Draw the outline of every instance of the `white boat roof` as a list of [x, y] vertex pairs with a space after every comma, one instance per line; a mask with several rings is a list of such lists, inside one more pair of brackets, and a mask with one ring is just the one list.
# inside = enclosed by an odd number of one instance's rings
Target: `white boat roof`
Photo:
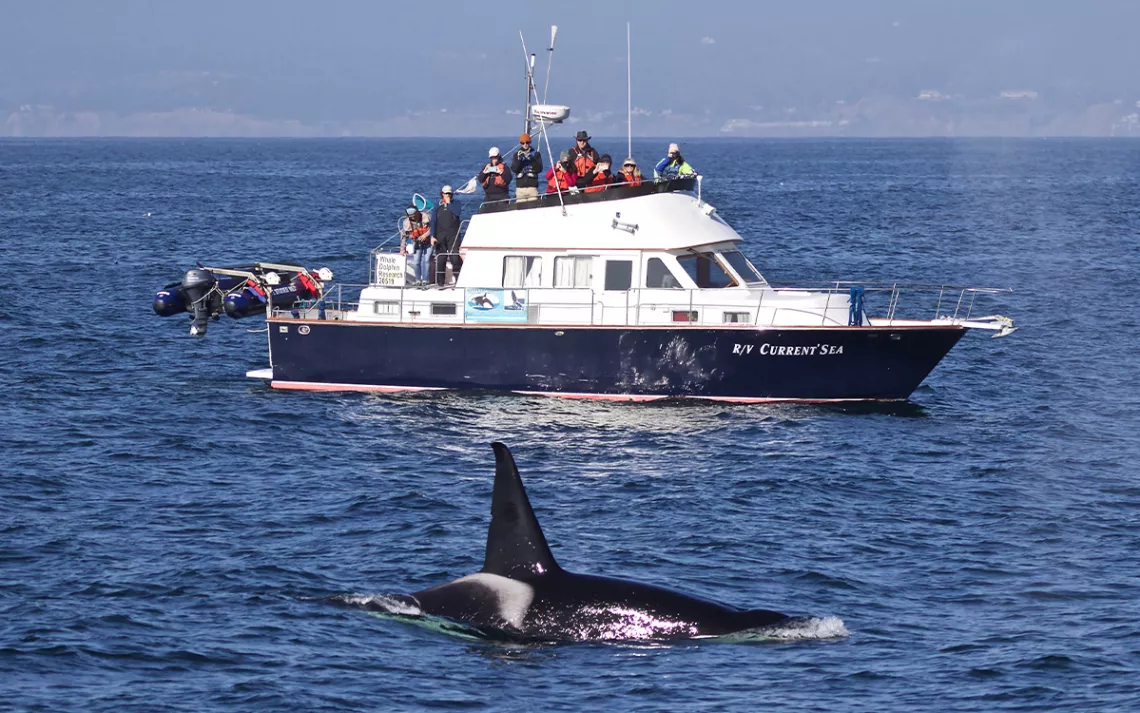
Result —
[[464, 248], [470, 250], [663, 250], [676, 250], [723, 243], [742, 242], [741, 236], [716, 215], [713, 207], [687, 191], [660, 192], [623, 197], [615, 190], [612, 195], [594, 194], [572, 196], [571, 200], [584, 197], [588, 202], [568, 202], [564, 207], [557, 202], [556, 196], [545, 195], [541, 204], [512, 206], [506, 210], [478, 213], [472, 217], [463, 241]]

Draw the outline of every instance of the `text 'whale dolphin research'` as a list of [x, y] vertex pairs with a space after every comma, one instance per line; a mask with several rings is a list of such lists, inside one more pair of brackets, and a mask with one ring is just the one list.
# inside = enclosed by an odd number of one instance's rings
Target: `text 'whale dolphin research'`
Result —
[[[755, 631], [759, 638], [823, 638], [847, 634], [840, 620], [794, 617], [764, 609], [741, 609], [659, 587], [625, 580], [566, 572], [554, 559], [528, 499], [512, 455], [503, 443], [492, 444], [497, 461], [484, 565], [479, 572], [408, 596], [340, 597], [342, 601], [399, 618], [413, 619], [430, 617], [460, 624], [463, 632], [487, 638], [520, 641], [640, 641], [727, 637]], [[458, 631], [443, 624], [439, 629]]]

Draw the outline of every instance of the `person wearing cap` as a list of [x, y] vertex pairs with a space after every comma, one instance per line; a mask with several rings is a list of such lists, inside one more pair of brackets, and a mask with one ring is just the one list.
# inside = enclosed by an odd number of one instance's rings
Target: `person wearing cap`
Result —
[[432, 258], [437, 240], [431, 235], [430, 217], [412, 205], [405, 208], [405, 218], [401, 221], [400, 234], [401, 239], [400, 248], [401, 254], [409, 256], [409, 261], [414, 273], [414, 284], [419, 285], [427, 284], [432, 263]]
[[562, 151], [557, 164], [546, 172], [547, 184], [547, 193], [565, 192], [576, 186], [578, 179], [569, 151]]
[[446, 283], [446, 265], [450, 262], [454, 275], [458, 275], [462, 265], [458, 252], [460, 247], [459, 234], [461, 222], [461, 209], [459, 204], [454, 198], [454, 191], [450, 185], [444, 185], [441, 189], [439, 206], [437, 206], [434, 227], [436, 239], [436, 266], [435, 273], [436, 283], [442, 286]]
[[642, 175], [639, 170], [636, 161], [632, 158], [626, 158], [619, 172], [615, 174], [614, 181], [623, 185], [636, 186], [641, 184], [642, 180]]
[[488, 154], [489, 160], [480, 173], [479, 179], [484, 189], [486, 202], [502, 201], [509, 200], [509, 185], [512, 177], [509, 169], [503, 162], [498, 147], [491, 147]]
[[538, 196], [538, 177], [543, 173], [543, 160], [540, 152], [532, 148], [531, 136], [525, 132], [519, 135], [520, 148], [512, 158], [511, 170], [516, 180], [516, 201], [521, 202], [537, 200]]
[[586, 192], [599, 192], [605, 190], [610, 184], [614, 182], [614, 175], [611, 170], [612, 158], [607, 154], [603, 154], [597, 164], [586, 173], [579, 181], [579, 185], [584, 188]]
[[579, 130], [576, 135], [576, 145], [570, 149], [571, 159], [574, 165], [576, 174], [581, 177], [586, 175], [586, 173], [596, 165], [600, 159], [598, 152], [589, 144], [591, 138], [585, 130]]
[[670, 143], [668, 151], [668, 155], [656, 164], [654, 171], [654, 180], [669, 180], [696, 174], [695, 170], [684, 159], [679, 150], [678, 144]]

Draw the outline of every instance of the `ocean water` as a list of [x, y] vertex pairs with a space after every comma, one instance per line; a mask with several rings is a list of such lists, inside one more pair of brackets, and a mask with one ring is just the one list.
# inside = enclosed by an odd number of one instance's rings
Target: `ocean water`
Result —
[[[886, 406], [738, 406], [705, 403], [603, 404], [487, 394], [378, 395], [277, 393], [243, 374], [268, 362], [260, 320], [215, 322], [204, 340], [189, 338], [185, 319], [153, 316], [151, 295], [195, 263], [286, 260], [333, 268], [345, 283], [365, 281], [368, 250], [389, 236], [413, 189], [433, 196], [442, 182], [459, 185], [481, 165], [487, 142], [464, 140], [0, 140], [0, 383], [0, 710], [103, 711], [581, 710], [1130, 711], [1140, 709], [1140, 342], [1131, 283], [1140, 272], [1140, 142], [1124, 140], [946, 141], [689, 141], [686, 158], [705, 174], [704, 195], [746, 239], [744, 250], [774, 283], [851, 279], [941, 282], [1013, 288], [993, 305], [1022, 328], [1004, 340], [969, 334], [906, 404]], [[742, 606], [771, 608], [832, 622], [810, 637], [746, 643], [495, 645], [370, 615], [337, 599], [410, 592], [479, 570], [489, 514], [493, 439], [511, 445], [554, 554], [568, 570], [648, 581]], [[637, 141], [634, 155], [649, 165], [665, 144]], [[617, 154], [625, 141], [597, 139], [599, 149]]]

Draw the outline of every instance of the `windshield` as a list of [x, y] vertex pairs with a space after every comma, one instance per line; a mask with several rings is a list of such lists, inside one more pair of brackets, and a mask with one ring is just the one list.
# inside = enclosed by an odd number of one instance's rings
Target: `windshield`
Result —
[[734, 271], [742, 277], [746, 283], [767, 285], [766, 281], [755, 268], [740, 251], [728, 251], [720, 254]]
[[696, 284], [698, 288], [722, 288], [735, 286], [736, 282], [724, 269], [711, 253], [697, 253], [678, 257], [677, 261]]

